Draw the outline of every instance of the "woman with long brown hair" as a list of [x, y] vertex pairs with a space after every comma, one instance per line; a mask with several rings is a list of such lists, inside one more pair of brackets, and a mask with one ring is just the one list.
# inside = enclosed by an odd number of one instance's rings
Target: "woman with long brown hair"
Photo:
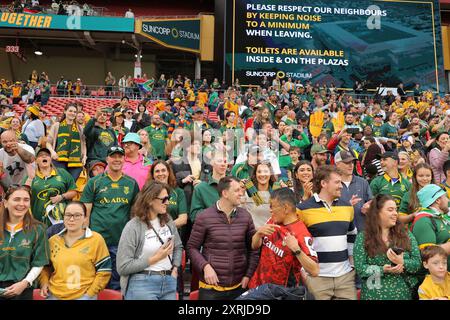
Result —
[[399, 209], [400, 217], [399, 216], [400, 221], [406, 224], [410, 223], [414, 220], [415, 214], [420, 207], [420, 203], [417, 196], [417, 192], [427, 185], [430, 184], [434, 184], [433, 173], [431, 166], [425, 163], [419, 163], [413, 170], [412, 182], [412, 186], [410, 190], [406, 193], [404, 195], [401, 201]]
[[48, 242], [44, 226], [34, 219], [30, 211], [31, 201], [31, 197], [29, 188], [22, 186], [11, 186], [6, 192], [3, 203], [0, 206], [0, 252], [3, 252], [0, 256], [0, 301], [5, 299], [20, 300], [32, 300], [33, 293], [32, 284], [39, 276], [44, 266], [48, 264], [50, 255]]
[[296, 196], [297, 202], [301, 202], [306, 200], [310, 198], [313, 194], [313, 184], [312, 182], [314, 174], [314, 169], [311, 163], [306, 160], [302, 160], [297, 163], [293, 171], [293, 190]]
[[157, 181], [169, 185], [171, 189], [168, 210], [168, 212], [174, 221], [175, 224], [179, 230], [181, 238], [182, 236], [181, 228], [187, 224], [188, 218], [188, 211], [186, 198], [185, 194], [183, 190], [177, 186], [177, 181], [174, 173], [171, 166], [166, 162], [162, 160], [158, 160], [153, 163], [150, 169], [147, 181], [147, 183], [151, 183], [153, 181]]
[[87, 159], [87, 151], [85, 137], [83, 133], [83, 128], [76, 122], [77, 106], [75, 103], [67, 103], [61, 121], [53, 124], [49, 131], [47, 139], [46, 148], [50, 150], [54, 165], [58, 168], [66, 169], [72, 176], [75, 182], [78, 178], [82, 171]]
[[178, 268], [181, 264], [182, 248], [181, 240], [174, 222], [170, 218], [168, 211], [170, 187], [166, 184], [155, 181], [145, 185], [138, 195], [130, 213], [134, 218], [129, 221], [122, 232], [117, 253], [117, 270], [121, 277], [121, 290], [126, 300], [175, 300], [178, 274]]
[[413, 298], [414, 288], [419, 283], [415, 275], [421, 268], [421, 260], [418, 245], [414, 237], [399, 220], [396, 205], [394, 198], [388, 195], [378, 195], [372, 201], [366, 216], [365, 230], [357, 235], [353, 253], [356, 271], [362, 281], [361, 300], [409, 300]]
[[270, 195], [276, 182], [276, 177], [274, 176], [272, 167], [269, 162], [260, 162], [255, 165], [250, 179], [255, 187], [248, 189], [241, 203], [241, 207], [245, 208], [251, 215], [256, 229], [266, 224], [271, 216], [270, 207]]

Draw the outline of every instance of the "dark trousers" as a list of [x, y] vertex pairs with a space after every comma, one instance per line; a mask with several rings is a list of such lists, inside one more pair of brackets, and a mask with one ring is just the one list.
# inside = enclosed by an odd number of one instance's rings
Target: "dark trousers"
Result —
[[241, 287], [232, 290], [226, 291], [217, 291], [212, 289], [208, 289], [200, 288], [199, 291], [199, 300], [233, 300], [240, 296], [245, 290]]
[[118, 246], [108, 246], [108, 252], [109, 250], [112, 266], [112, 275], [110, 280], [107, 286], [108, 289], [116, 290], [120, 290], [120, 277], [117, 271], [116, 262], [116, 258]]
[[[21, 295], [13, 297], [8, 299], [3, 297], [0, 294], [0, 301], [5, 300], [33, 300], [33, 288], [26, 288], [22, 293]], [[0, 281], [0, 288], [6, 288], [14, 284], [16, 282], [12, 281]]]

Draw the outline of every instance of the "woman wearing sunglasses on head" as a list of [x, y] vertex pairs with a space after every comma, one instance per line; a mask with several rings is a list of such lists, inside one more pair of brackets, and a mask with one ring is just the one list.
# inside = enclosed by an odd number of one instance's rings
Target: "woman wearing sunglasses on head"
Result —
[[48, 264], [50, 255], [49, 248], [44, 226], [32, 217], [30, 213], [30, 205], [31, 197], [29, 189], [24, 186], [11, 186], [5, 194], [3, 203], [0, 207], [0, 300], [8, 299], [17, 300], [32, 300], [33, 294], [32, 284], [41, 272], [44, 266]]
[[82, 226], [87, 223], [86, 206], [80, 202], [71, 202], [65, 207], [64, 218], [64, 229], [59, 233], [53, 236], [49, 240], [50, 247], [52, 254], [50, 260], [50, 265], [45, 267], [40, 277], [40, 292], [41, 296], [50, 300], [96, 300], [97, 294], [107, 286], [111, 276], [111, 259], [105, 241], [101, 235]]
[[160, 182], [155, 181], [146, 184], [138, 195], [131, 211], [133, 219], [128, 222], [123, 231], [120, 240], [117, 255], [117, 270], [121, 277], [121, 290], [126, 300], [176, 300], [177, 269], [180, 265], [182, 253], [182, 244], [175, 225], [168, 213], [170, 187]]

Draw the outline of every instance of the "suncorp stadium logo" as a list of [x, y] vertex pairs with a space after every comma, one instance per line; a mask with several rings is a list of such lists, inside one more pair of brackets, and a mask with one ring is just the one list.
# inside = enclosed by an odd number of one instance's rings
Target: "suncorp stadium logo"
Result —
[[158, 26], [146, 24], [143, 24], [142, 28], [143, 32], [150, 34], [169, 36], [170, 36], [175, 39], [183, 39], [196, 40], [200, 40], [200, 34], [183, 30], [181, 30], [175, 27], [170, 28], [168, 27]]
[[281, 79], [285, 78], [286, 76], [285, 72], [283, 71], [274, 72], [272, 71], [246, 71], [245, 75], [248, 77], [265, 77], [263, 76], [271, 77], [275, 77], [275, 76]]

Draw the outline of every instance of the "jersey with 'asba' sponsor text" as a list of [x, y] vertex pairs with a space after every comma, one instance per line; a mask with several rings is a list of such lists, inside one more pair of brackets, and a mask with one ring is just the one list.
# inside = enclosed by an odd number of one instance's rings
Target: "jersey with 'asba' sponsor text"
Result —
[[[266, 283], [270, 283], [287, 286], [290, 273], [294, 275], [297, 284], [300, 278], [301, 265], [297, 258], [285, 243], [284, 239], [288, 232], [294, 235], [297, 239], [301, 250], [311, 258], [317, 262], [317, 253], [313, 250], [312, 245], [313, 240], [311, 235], [302, 221], [297, 221], [287, 225], [282, 225], [272, 234], [263, 238], [262, 243], [261, 254], [258, 266], [254, 274], [249, 283], [249, 288], [253, 288]], [[274, 224], [271, 217], [266, 224]]]

